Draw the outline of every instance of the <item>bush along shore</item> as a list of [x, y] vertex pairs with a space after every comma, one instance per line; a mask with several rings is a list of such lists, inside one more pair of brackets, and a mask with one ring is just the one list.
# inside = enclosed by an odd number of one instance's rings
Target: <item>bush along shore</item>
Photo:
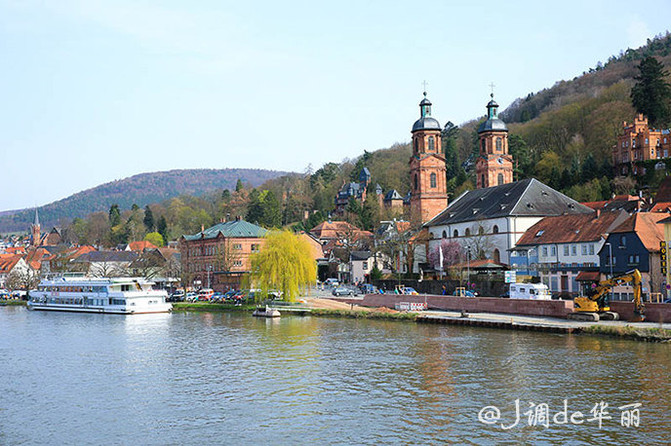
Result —
[[586, 334], [600, 335], [614, 337], [618, 337], [640, 341], [655, 342], [671, 342], [671, 330], [657, 327], [645, 327], [641, 328], [628, 325], [624, 326], [598, 325], [593, 325], [582, 329], [582, 332]]
[[0, 305], [5, 306], [5, 305], [10, 306], [26, 306], [28, 301], [16, 299], [0, 299]]

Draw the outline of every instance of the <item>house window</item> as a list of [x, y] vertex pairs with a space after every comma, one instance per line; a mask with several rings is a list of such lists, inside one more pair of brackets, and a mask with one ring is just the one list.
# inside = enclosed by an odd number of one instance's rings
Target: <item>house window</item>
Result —
[[572, 245], [571, 248], [571, 254], [572, 256], [576, 256], [577, 254], [577, 247], [576, 245]]
[[362, 267], [364, 271], [368, 270], [368, 263], [369, 262], [365, 261], [364, 260], [363, 265]]
[[428, 142], [429, 150], [432, 151], [435, 149], [435, 141], [433, 136], [431, 136], [428, 138]]
[[564, 245], [564, 256], [569, 256], [569, 245]]
[[550, 251], [552, 256], [556, 256], [556, 246], [554, 245], [552, 245]]
[[625, 247], [626, 247], [626, 235], [625, 237], [624, 235], [620, 237], [620, 246]]
[[257, 244], [252, 244], [251, 247], [251, 252], [258, 252], [259, 250], [259, 245]]
[[587, 246], [586, 244], [582, 244], [581, 247], [581, 254], [583, 255], [587, 255]]
[[547, 246], [543, 246], [542, 249], [542, 255], [545, 257], [549, 256], [548, 255], [548, 251]]
[[590, 255], [594, 255], [595, 253], [595, 248], [594, 244], [589, 244], [589, 253]]
[[240, 260], [236, 260], [234, 261], [233, 262], [233, 266], [240, 267], [242, 266], [242, 261]]
[[238, 243], [237, 243], [233, 245], [233, 248], [236, 250], [242, 250], [242, 245]]
[[430, 178], [430, 187], [432, 188], [436, 188], [437, 184], [437, 178], [435, 173], [431, 173]]

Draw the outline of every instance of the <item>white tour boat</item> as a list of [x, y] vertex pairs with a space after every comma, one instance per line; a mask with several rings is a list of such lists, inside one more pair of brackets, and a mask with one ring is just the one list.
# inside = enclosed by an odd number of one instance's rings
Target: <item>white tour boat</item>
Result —
[[36, 290], [31, 290], [27, 309], [36, 310], [128, 314], [163, 313], [172, 311], [172, 305], [165, 301], [167, 295], [166, 291], [152, 289], [153, 282], [140, 278], [97, 278], [83, 277], [62, 277], [55, 279], [43, 280]]

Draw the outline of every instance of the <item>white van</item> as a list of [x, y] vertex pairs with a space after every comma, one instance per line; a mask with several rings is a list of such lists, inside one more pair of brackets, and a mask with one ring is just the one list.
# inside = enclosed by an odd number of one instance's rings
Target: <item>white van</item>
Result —
[[510, 299], [522, 299], [545, 300], [551, 300], [551, 296], [547, 285], [543, 284], [521, 283], [510, 284]]

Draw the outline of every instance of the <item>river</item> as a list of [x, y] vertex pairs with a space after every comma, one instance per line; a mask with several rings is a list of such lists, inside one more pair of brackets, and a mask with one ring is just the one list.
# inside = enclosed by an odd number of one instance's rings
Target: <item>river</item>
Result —
[[[112, 444], [173, 445], [236, 444], [668, 444], [671, 433], [671, 346], [606, 338], [419, 324], [404, 322], [298, 317], [284, 317], [278, 320], [257, 319], [247, 315], [219, 313], [184, 313], [126, 316], [69, 313], [31, 312], [21, 307], [0, 307], [0, 356], [2, 362], [0, 386], [0, 444]], [[484, 406], [498, 406], [500, 421], [488, 425], [478, 418]], [[603, 401], [602, 427], [589, 410]], [[515, 402], [519, 400], [520, 420], [515, 426]], [[565, 399], [568, 422], [556, 414], [563, 411]], [[543, 426], [544, 413], [551, 415], [548, 427]], [[637, 403], [641, 406], [627, 410], [618, 407]]]

